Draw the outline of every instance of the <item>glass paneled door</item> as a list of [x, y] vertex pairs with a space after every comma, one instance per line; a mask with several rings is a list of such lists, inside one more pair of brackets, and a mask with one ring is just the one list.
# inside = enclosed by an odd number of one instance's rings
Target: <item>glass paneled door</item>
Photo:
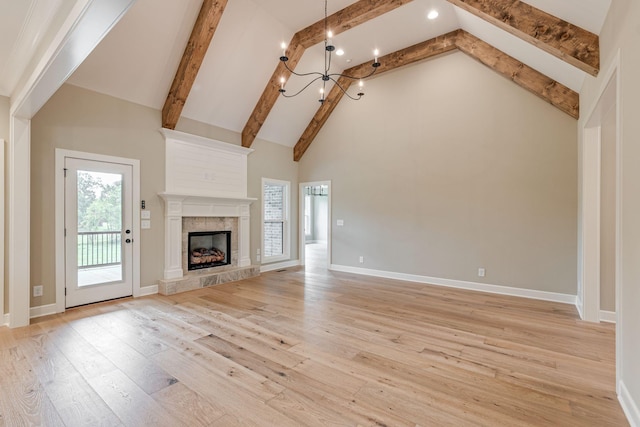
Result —
[[133, 276], [132, 189], [132, 165], [104, 162], [66, 157], [65, 162], [65, 242], [66, 308], [70, 307], [132, 295]]

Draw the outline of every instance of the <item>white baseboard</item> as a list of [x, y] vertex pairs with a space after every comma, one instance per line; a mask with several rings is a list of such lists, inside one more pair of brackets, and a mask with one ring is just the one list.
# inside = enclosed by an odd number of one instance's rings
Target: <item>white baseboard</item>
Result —
[[157, 285], [153, 285], [142, 287], [140, 289], [138, 297], [139, 296], [140, 297], [149, 295], [153, 295], [158, 293], [158, 285], [156, 284]]
[[616, 323], [617, 317], [616, 312], [607, 311], [603, 310], [600, 310], [599, 315], [599, 320], [602, 322], [612, 323]]
[[291, 261], [287, 261], [276, 263], [264, 265], [263, 264], [260, 268], [260, 272], [262, 273], [281, 269], [286, 268], [298, 266], [300, 265], [300, 261], [298, 260], [289, 260]]
[[640, 410], [637, 403], [633, 399], [630, 394], [623, 381], [619, 381], [619, 388], [618, 399], [626, 416], [629, 423], [631, 427], [640, 427]]
[[461, 289], [473, 290], [505, 295], [524, 297], [534, 299], [550, 301], [576, 305], [576, 296], [574, 295], [518, 288], [496, 285], [439, 278], [409, 274], [361, 268], [331, 264], [330, 270], [385, 278], [415, 282]]
[[33, 307], [30, 308], [30, 318], [36, 318], [45, 316], [58, 313], [57, 312], [57, 306], [54, 302], [54, 304], [50, 304], [41, 306]]
[[2, 323], [1, 322], [0, 326], [8, 326], [9, 324], [9, 314], [4, 314], [1, 319]]

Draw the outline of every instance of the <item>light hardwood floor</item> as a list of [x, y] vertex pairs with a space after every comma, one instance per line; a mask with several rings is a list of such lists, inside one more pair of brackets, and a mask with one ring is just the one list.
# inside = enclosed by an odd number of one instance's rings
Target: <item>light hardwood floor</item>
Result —
[[157, 296], [116, 301], [70, 310], [65, 314], [38, 319], [29, 327], [12, 330], [0, 327], [0, 425], [95, 426], [305, 426], [338, 425], [387, 426], [530, 426], [627, 426], [614, 391], [614, 325], [581, 323], [573, 306], [329, 272], [321, 268], [293, 269], [169, 297]]

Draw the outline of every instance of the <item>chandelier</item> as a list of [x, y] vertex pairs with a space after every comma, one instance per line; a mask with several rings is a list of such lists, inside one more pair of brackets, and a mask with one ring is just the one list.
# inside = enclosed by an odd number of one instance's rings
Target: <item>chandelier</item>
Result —
[[[378, 61], [378, 50], [374, 50], [374, 61], [372, 64], [372, 70], [369, 74], [362, 76], [352, 76], [340, 73], [330, 73], [332, 54], [335, 48], [331, 40], [333, 36], [332, 32], [328, 30], [327, 15], [327, 0], [325, 0], [325, 6], [324, 10], [325, 14], [324, 21], [325, 30], [324, 47], [324, 70], [321, 72], [298, 73], [288, 67], [287, 61], [290, 59], [286, 56], [286, 44], [283, 42], [281, 46], [283, 52], [280, 60], [288, 71], [292, 74], [299, 77], [307, 77], [311, 76], [312, 78], [305, 86], [293, 95], [287, 95], [284, 86], [286, 81], [285, 77], [281, 77], [280, 81], [281, 85], [279, 91], [282, 96], [289, 98], [295, 97], [304, 91], [318, 80], [322, 80], [322, 85], [320, 89], [320, 97], [319, 102], [324, 104], [326, 91], [326, 86], [327, 82], [331, 81], [348, 97], [353, 100], [359, 100], [364, 95], [363, 88], [363, 79], [367, 78], [373, 75], [381, 64]], [[343, 78], [354, 80], [359, 80], [359, 90], [355, 97], [349, 94], [346, 89], [342, 87], [336, 79]]]

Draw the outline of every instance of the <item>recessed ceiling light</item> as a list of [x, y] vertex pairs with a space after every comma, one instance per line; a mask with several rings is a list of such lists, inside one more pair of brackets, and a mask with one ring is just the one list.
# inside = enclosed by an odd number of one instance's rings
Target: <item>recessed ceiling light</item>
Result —
[[439, 15], [438, 11], [436, 10], [432, 10], [428, 13], [427, 18], [430, 20], [436, 19]]
[[336, 55], [339, 56], [345, 55], [344, 54], [344, 50], [342, 49], [337, 49], [336, 51]]

